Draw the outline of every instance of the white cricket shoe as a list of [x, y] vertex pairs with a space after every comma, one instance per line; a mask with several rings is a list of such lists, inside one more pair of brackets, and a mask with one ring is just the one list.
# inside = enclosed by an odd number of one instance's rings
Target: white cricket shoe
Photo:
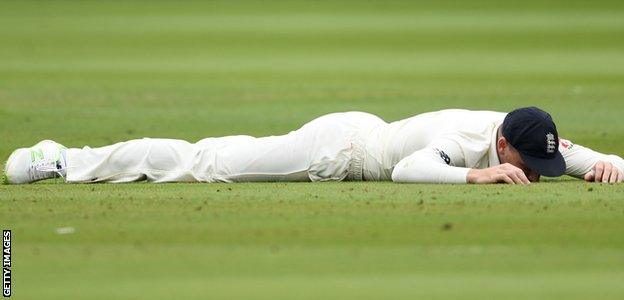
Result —
[[60, 144], [50, 140], [44, 140], [29, 148], [21, 148], [14, 151], [10, 156], [5, 164], [4, 177], [4, 183], [11, 184], [24, 184], [57, 177], [65, 177], [66, 173], [66, 159], [65, 157], [66, 147]]

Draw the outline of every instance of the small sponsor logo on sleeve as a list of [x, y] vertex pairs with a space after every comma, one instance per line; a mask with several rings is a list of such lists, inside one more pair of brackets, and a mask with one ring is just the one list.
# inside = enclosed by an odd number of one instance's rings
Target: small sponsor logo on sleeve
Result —
[[559, 139], [560, 146], [568, 150], [573, 148], [574, 144], [568, 140], [564, 139]]
[[447, 165], [449, 165], [451, 164], [451, 160], [449, 156], [443, 151], [439, 149], [436, 148], [435, 151], [443, 160]]
[[3, 251], [2, 255], [3, 259], [2, 266], [2, 275], [3, 281], [2, 279], [3, 297], [11, 297], [11, 287], [12, 283], [11, 276], [11, 230], [3, 230]]

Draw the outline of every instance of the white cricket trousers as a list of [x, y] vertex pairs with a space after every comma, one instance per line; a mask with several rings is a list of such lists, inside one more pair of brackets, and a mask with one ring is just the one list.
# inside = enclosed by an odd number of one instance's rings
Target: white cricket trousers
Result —
[[194, 144], [182, 140], [145, 138], [123, 142], [98, 148], [72, 148], [67, 150], [67, 181], [78, 183], [107, 182], [118, 183], [146, 180], [152, 182], [241, 182], [264, 181], [321, 181], [362, 180], [362, 173], [364, 138], [374, 127], [387, 124], [382, 120], [371, 114], [360, 112], [344, 112], [322, 116], [306, 124], [299, 129], [284, 135], [257, 138], [243, 135], [204, 139]]

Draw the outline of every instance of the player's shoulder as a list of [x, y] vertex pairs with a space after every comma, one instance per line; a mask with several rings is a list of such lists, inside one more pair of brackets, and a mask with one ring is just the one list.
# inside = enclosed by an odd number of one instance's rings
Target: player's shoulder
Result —
[[450, 109], [445, 109], [434, 112], [431, 114], [436, 114], [441, 116], [445, 116], [451, 118], [463, 117], [467, 117], [491, 119], [504, 119], [507, 113], [495, 111], [485, 110], [474, 110], [455, 108], [448, 108]]

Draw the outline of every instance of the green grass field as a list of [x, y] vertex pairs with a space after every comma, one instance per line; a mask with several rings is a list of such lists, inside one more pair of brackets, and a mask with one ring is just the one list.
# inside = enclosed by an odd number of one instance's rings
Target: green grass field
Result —
[[[624, 155], [624, 2], [519, 1], [515, 2], [346, 2], [120, 2], [2, 1], [0, 5], [0, 157], [5, 160], [12, 150], [48, 137], [69, 146], [99, 146], [131, 138], [164, 137], [195, 141], [205, 137], [238, 134], [282, 134], [323, 113], [361, 109], [394, 120], [441, 108], [463, 108], [507, 111], [520, 106], [537, 105], [553, 113], [561, 136], [604, 152]], [[624, 185], [589, 184], [565, 177], [525, 187], [497, 185], [473, 186], [407, 185], [388, 183], [321, 183], [68, 185], [54, 180], [26, 186], [0, 186], [0, 227], [13, 229], [13, 297], [17, 299], [611, 299], [624, 299]], [[75, 229], [63, 235], [63, 227]]]

